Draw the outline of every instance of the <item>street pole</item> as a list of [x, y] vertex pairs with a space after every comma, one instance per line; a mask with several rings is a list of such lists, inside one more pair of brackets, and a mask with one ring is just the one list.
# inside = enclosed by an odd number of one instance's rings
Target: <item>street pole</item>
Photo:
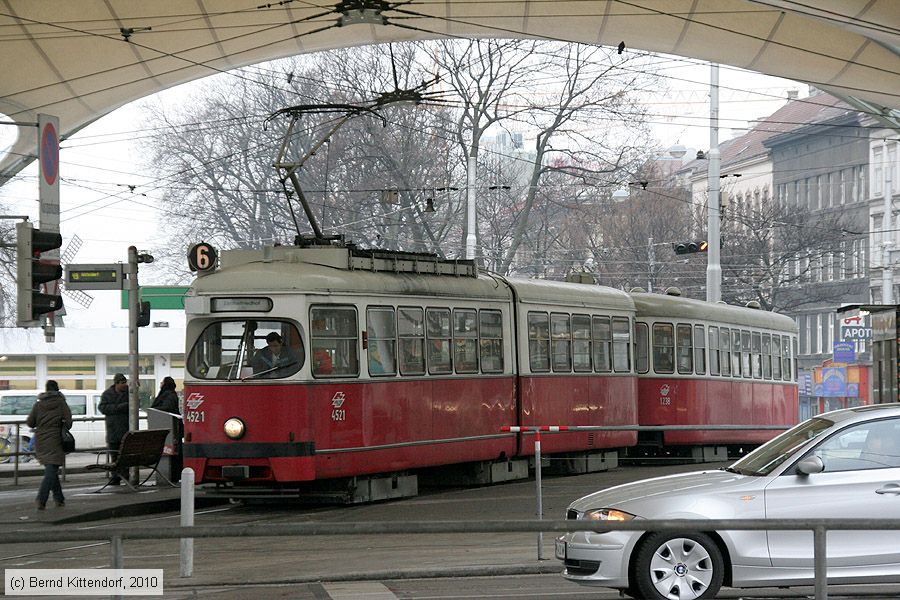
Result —
[[711, 64], [710, 79], [710, 146], [708, 160], [708, 233], [707, 299], [708, 303], [721, 301], [721, 278], [722, 274], [720, 260], [720, 155], [718, 141], [719, 83], [719, 69], [717, 64]]
[[[138, 340], [138, 319], [140, 303], [139, 299], [138, 270], [138, 258], [136, 246], [129, 246], [128, 251], [128, 260], [126, 268], [126, 287], [128, 294], [129, 348], [129, 402], [128, 406], [129, 424], [129, 431], [137, 431], [139, 427], [138, 413], [139, 405], [138, 387], [139, 383], [138, 362], [139, 355]], [[138, 468], [132, 468], [130, 476], [133, 485], [138, 485]]]
[[466, 247], [466, 258], [470, 260], [475, 259], [476, 245], [476, 222], [475, 191], [477, 156], [473, 147], [472, 153], [468, 156], [467, 169], [467, 224]]
[[652, 236], [648, 238], [648, 255], [649, 263], [648, 286], [648, 292], [651, 293], [653, 292], [652, 286], [652, 282], [654, 271], [655, 261], [655, 257], [653, 241], [653, 237]]
[[894, 304], [893, 293], [893, 269], [891, 261], [891, 252], [893, 232], [892, 219], [892, 173], [894, 165], [889, 160], [886, 140], [882, 140], [882, 157], [883, 165], [882, 170], [885, 175], [883, 231], [882, 244], [882, 303], [887, 305]]

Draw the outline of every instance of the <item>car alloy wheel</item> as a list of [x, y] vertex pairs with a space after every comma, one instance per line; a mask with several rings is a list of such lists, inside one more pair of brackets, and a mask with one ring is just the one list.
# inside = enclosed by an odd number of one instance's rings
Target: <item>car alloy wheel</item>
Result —
[[700, 533], [660, 533], [650, 534], [639, 547], [636, 554], [633, 583], [643, 598], [650, 599], [683, 600], [699, 600], [714, 597], [723, 583], [724, 565], [720, 550], [710, 536]]

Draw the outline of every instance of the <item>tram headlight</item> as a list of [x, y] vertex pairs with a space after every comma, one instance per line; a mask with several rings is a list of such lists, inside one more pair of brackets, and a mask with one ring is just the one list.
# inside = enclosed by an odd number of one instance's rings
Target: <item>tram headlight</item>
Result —
[[245, 434], [245, 424], [241, 419], [234, 417], [227, 419], [224, 425], [224, 432], [227, 437], [234, 440], [240, 439]]

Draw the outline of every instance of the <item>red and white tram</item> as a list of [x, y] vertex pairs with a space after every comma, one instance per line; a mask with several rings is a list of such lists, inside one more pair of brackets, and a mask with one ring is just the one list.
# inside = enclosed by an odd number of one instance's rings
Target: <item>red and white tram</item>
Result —
[[[635, 360], [639, 383], [639, 424], [644, 425], [792, 425], [798, 421], [798, 394], [796, 368], [797, 324], [789, 317], [753, 308], [716, 304], [682, 297], [674, 290], [669, 294], [631, 293], [636, 311], [635, 336]], [[774, 437], [777, 431], [748, 429], [679, 431], [640, 434], [641, 441], [660, 446], [690, 446], [695, 447], [756, 445]]]
[[[602, 287], [527, 280], [512, 281], [478, 272], [473, 264], [411, 255], [357, 250], [349, 247], [276, 247], [255, 251], [225, 251], [218, 269], [196, 280], [186, 301], [188, 350], [185, 387], [185, 465], [194, 469], [198, 481], [243, 486], [284, 486], [463, 463], [505, 461], [533, 453], [517, 434], [501, 433], [501, 426], [556, 423], [629, 425], [637, 423], [637, 385], [631, 354], [632, 301], [626, 293]], [[564, 453], [626, 447], [636, 443], [636, 432], [563, 433], [545, 441], [545, 451]]]
[[[223, 252], [219, 265], [196, 279], [186, 300], [187, 339], [184, 464], [194, 470], [198, 482], [224, 485], [229, 496], [240, 491], [351, 490], [356, 500], [415, 494], [419, 470], [464, 464], [494, 480], [504, 480], [503, 472], [525, 476], [534, 444], [529, 436], [500, 432], [504, 425], [585, 425], [795, 423], [797, 400], [790, 349], [797, 332], [792, 320], [760, 311], [652, 294], [631, 294], [600, 286], [504, 278], [479, 272], [471, 262], [336, 246], [283, 246]], [[542, 439], [542, 452], [572, 459], [577, 471], [614, 466], [616, 450], [637, 445], [636, 431], [559, 433]], [[760, 442], [774, 431], [721, 434], [713, 432], [667, 433], [659, 442], [682, 445]]]

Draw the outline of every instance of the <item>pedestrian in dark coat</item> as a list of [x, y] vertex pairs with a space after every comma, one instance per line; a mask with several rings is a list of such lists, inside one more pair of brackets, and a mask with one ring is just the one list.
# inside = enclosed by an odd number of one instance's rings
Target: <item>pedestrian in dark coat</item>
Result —
[[[118, 457], [118, 451], [121, 441], [129, 427], [129, 417], [128, 412], [129, 404], [127, 378], [121, 373], [115, 373], [113, 381], [113, 385], [102, 393], [99, 411], [105, 415], [106, 436], [107, 446], [110, 453], [110, 460], [115, 461]], [[109, 485], [120, 485], [122, 476], [127, 478], [127, 472], [116, 472], [112, 478]]]
[[176, 391], [176, 384], [172, 377], [167, 376], [162, 380], [160, 391], [151, 405], [152, 408], [175, 414], [180, 414], [179, 405], [179, 399]]
[[46, 391], [38, 396], [38, 400], [32, 408], [26, 422], [29, 427], [35, 428], [36, 446], [36, 458], [44, 467], [44, 476], [39, 488], [36, 501], [38, 510], [44, 510], [51, 491], [57, 506], [62, 507], [65, 501], [58, 473], [59, 467], [65, 464], [65, 455], [62, 445], [62, 431], [71, 429], [72, 425], [71, 411], [56, 381], [48, 380], [45, 387]]

